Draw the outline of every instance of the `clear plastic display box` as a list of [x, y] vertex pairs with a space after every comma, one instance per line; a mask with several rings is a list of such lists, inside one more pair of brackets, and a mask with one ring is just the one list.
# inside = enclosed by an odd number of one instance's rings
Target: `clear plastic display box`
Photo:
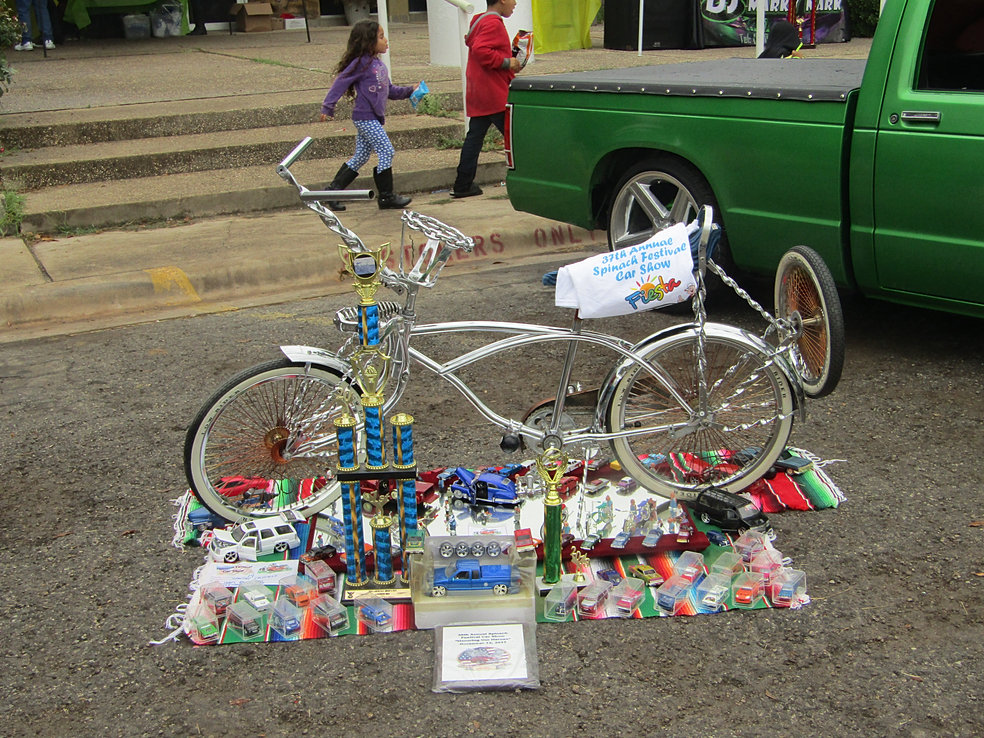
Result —
[[578, 598], [578, 613], [583, 618], [593, 619], [605, 617], [608, 598], [613, 587], [612, 583], [599, 578], [580, 591]]
[[431, 536], [427, 538], [419, 564], [412, 565], [410, 582], [416, 628], [427, 629], [450, 624], [535, 622], [535, 592], [536, 558], [535, 551], [517, 552], [512, 535], [477, 535], [473, 536]]
[[680, 613], [685, 606], [692, 584], [689, 580], [679, 575], [674, 575], [665, 581], [656, 591], [655, 597], [658, 610], [666, 615], [675, 615]]
[[576, 585], [571, 582], [561, 582], [551, 588], [545, 598], [544, 605], [544, 616], [547, 620], [562, 622], [569, 620], [576, 606], [578, 591]]
[[285, 597], [279, 597], [269, 617], [270, 627], [286, 638], [295, 638], [300, 634], [303, 611]]
[[695, 588], [695, 597], [698, 607], [705, 612], [718, 612], [727, 602], [731, 592], [732, 574], [714, 573], [704, 578]]
[[789, 607], [797, 602], [800, 598], [806, 594], [806, 576], [804, 571], [788, 568], [784, 568], [773, 575], [768, 588], [772, 604], [777, 607]]
[[390, 632], [393, 624], [393, 605], [374, 595], [356, 595], [353, 599], [353, 605], [357, 619], [374, 632]]
[[228, 627], [234, 630], [245, 641], [264, 639], [266, 627], [266, 616], [244, 601], [238, 601], [228, 607], [227, 614], [227, 621]]
[[332, 636], [349, 627], [349, 617], [347, 609], [331, 596], [327, 595], [321, 595], [314, 600], [311, 605], [311, 617], [314, 624]]
[[627, 577], [614, 587], [610, 596], [615, 605], [616, 613], [621, 617], [632, 617], [640, 605], [645, 595], [646, 585], [641, 578]]
[[761, 573], [753, 572], [744, 572], [737, 575], [732, 582], [732, 599], [736, 608], [752, 608], [764, 594], [764, 578]]

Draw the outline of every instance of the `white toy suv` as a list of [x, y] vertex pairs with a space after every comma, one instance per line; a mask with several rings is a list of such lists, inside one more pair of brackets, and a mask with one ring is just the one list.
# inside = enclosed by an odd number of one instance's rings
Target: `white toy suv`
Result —
[[215, 529], [209, 546], [210, 554], [213, 560], [231, 563], [240, 559], [256, 561], [260, 555], [285, 552], [300, 545], [300, 540], [293, 523], [305, 522], [305, 518], [295, 511], [287, 511], [273, 516], [251, 520], [239, 524], [228, 530], [222, 529]]

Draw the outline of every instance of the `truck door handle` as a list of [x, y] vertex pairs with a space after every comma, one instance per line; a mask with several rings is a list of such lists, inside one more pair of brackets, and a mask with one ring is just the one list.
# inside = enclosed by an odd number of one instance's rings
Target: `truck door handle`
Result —
[[941, 113], [937, 111], [902, 111], [901, 116], [902, 122], [917, 123], [939, 123], [941, 120]]

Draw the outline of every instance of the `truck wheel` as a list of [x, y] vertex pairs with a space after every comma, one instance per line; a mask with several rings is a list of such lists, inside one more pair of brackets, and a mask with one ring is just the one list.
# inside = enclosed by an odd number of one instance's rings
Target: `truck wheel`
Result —
[[235, 563], [239, 558], [238, 554], [235, 550], [231, 550], [226, 552], [223, 556], [223, 560], [227, 563]]
[[445, 542], [440, 545], [439, 549], [439, 553], [441, 557], [446, 558], [450, 558], [454, 553], [454, 548], [451, 543]]
[[508, 593], [508, 586], [503, 584], [496, 584], [493, 588], [493, 593], [496, 595], [504, 595]]
[[446, 588], [442, 586], [433, 586], [431, 594], [435, 597], [441, 597], [446, 596], [447, 592]]
[[277, 553], [282, 553], [288, 550], [289, 546], [285, 541], [282, 541], [277, 543], [274, 547], [274, 551]]
[[497, 557], [501, 552], [501, 547], [499, 543], [494, 541], [489, 543], [486, 549], [486, 554], [490, 557]]
[[710, 517], [707, 512], [700, 514], [700, 519], [706, 524], [710, 524], [711, 522]]
[[694, 220], [700, 207], [709, 203], [718, 209], [709, 185], [696, 169], [682, 161], [663, 157], [651, 157], [630, 168], [618, 183], [609, 213], [608, 228], [609, 249], [614, 250], [642, 243], [657, 232], [680, 222], [688, 223]]
[[476, 542], [472, 544], [470, 552], [472, 556], [476, 557], [480, 557], [484, 555], [486, 551], [484, 544], [480, 542]]

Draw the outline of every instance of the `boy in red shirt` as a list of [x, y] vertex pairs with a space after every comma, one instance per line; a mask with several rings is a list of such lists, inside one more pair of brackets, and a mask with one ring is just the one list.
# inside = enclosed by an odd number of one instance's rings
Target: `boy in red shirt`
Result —
[[466, 113], [470, 118], [468, 130], [462, 147], [455, 181], [451, 194], [455, 199], [483, 194], [482, 190], [474, 183], [480, 151], [489, 127], [493, 125], [504, 134], [504, 123], [509, 84], [521, 67], [520, 62], [512, 56], [511, 42], [503, 20], [511, 16], [518, 0], [487, 0], [487, 12], [474, 18], [465, 39], [469, 51], [466, 72]]

